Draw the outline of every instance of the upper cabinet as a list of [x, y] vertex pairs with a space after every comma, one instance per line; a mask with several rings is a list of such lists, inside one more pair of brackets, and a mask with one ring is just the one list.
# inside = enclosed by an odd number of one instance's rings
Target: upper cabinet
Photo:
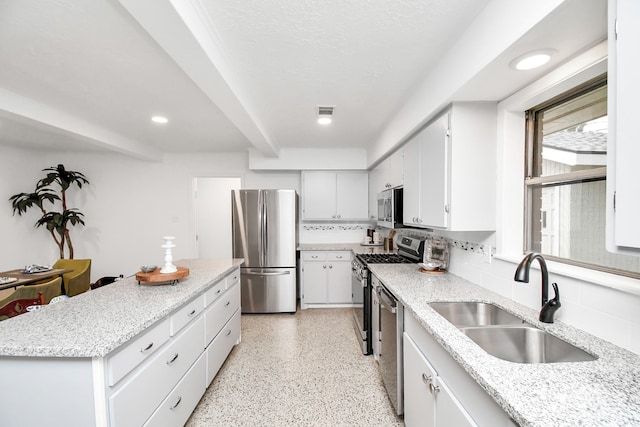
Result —
[[385, 189], [397, 187], [403, 185], [403, 150], [399, 149], [383, 161], [380, 165], [382, 171], [381, 175], [382, 179], [382, 187], [376, 190], [379, 192]]
[[495, 173], [496, 121], [496, 106], [492, 103], [456, 103], [411, 139], [405, 147], [403, 164], [404, 174], [404, 224], [409, 226], [465, 231], [495, 230], [495, 207], [496, 179]]
[[368, 220], [368, 193], [369, 189], [367, 172], [355, 171], [302, 171], [302, 220]]
[[640, 58], [636, 52], [640, 43], [640, 3], [636, 0], [610, 0], [609, 5], [609, 31], [608, 86], [608, 114], [609, 118], [607, 160], [607, 249], [612, 252], [640, 254], [640, 228], [637, 224], [640, 216], [640, 200], [637, 196], [637, 183], [640, 179], [637, 162], [640, 157], [640, 145], [637, 140], [637, 105], [640, 89], [637, 77], [640, 73]]
[[373, 169], [369, 172], [369, 211], [371, 219], [375, 219], [377, 211], [377, 194], [387, 189], [398, 187], [403, 185], [403, 149], [399, 149], [385, 159]]

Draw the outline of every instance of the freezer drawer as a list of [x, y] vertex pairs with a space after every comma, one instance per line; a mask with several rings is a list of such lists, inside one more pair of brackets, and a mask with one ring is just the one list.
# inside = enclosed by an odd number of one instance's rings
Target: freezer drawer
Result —
[[241, 309], [242, 313], [263, 313], [296, 312], [296, 268], [241, 268]]

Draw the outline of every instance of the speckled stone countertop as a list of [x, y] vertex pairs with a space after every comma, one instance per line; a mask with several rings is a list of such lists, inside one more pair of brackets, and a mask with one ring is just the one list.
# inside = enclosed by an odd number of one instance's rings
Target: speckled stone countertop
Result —
[[[451, 274], [432, 274], [420, 272], [415, 264], [373, 264], [368, 267], [451, 355], [520, 426], [640, 426], [640, 356], [561, 322], [546, 324], [537, 321], [538, 312]], [[567, 363], [532, 364], [512, 363], [489, 355], [463, 333], [433, 310], [427, 303], [437, 301], [472, 301], [491, 302], [522, 318], [536, 327], [543, 329], [599, 357], [596, 361]]]
[[396, 251], [385, 250], [382, 245], [375, 246], [363, 245], [359, 243], [307, 243], [298, 245], [298, 250], [303, 251], [340, 251], [349, 250], [356, 254], [381, 253], [391, 253]]
[[190, 268], [189, 276], [183, 279], [176, 285], [141, 285], [132, 277], [114, 283], [79, 295], [59, 303], [45, 306], [40, 310], [28, 313], [0, 322], [0, 356], [53, 357], [103, 357], [139, 333], [192, 299], [206, 291], [211, 285], [241, 265], [243, 259], [214, 260], [193, 259], [176, 261], [174, 265]]

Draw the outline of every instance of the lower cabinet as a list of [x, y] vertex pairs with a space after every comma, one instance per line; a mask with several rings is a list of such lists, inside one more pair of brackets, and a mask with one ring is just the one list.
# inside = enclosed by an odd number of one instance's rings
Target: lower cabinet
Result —
[[143, 425], [146, 427], [171, 427], [184, 425], [195, 408], [206, 389], [204, 373], [205, 373], [206, 363], [205, 355], [203, 354], [198, 359], [168, 396], [164, 399], [148, 421]]
[[[220, 368], [233, 347], [240, 340], [240, 295], [239, 272], [235, 271], [210, 287], [208, 291], [192, 300], [171, 314], [159, 324], [108, 356], [106, 360], [108, 385], [106, 391], [110, 427], [129, 426], [175, 426], [184, 424]], [[140, 354], [150, 353], [146, 359], [140, 360]], [[128, 367], [130, 372], [125, 372], [120, 366]], [[172, 336], [166, 337], [167, 328]], [[113, 380], [123, 378], [114, 384]], [[157, 351], [151, 353], [155, 346]]]
[[516, 425], [509, 416], [464, 370], [408, 311], [405, 311], [403, 342], [404, 382], [404, 422], [407, 427], [418, 426], [463, 426], [516, 427]]
[[403, 337], [404, 353], [404, 394], [405, 398], [404, 402], [405, 414], [404, 420], [406, 426], [424, 426], [428, 427], [449, 425], [460, 427], [477, 425], [452, 393], [442, 378], [438, 376], [435, 370], [420, 351], [410, 337], [405, 333]]
[[303, 251], [301, 257], [301, 308], [305, 309], [315, 305], [339, 305], [352, 304], [351, 271], [351, 251]]

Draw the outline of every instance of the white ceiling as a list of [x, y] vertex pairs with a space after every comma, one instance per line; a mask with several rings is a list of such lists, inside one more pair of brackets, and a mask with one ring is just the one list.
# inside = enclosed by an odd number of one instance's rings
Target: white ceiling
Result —
[[[252, 148], [270, 157], [283, 148], [330, 147], [369, 148], [425, 77], [491, 0], [264, 0], [256, 1], [216, 0], [2, 0], [0, 10], [0, 145], [57, 150], [108, 150], [156, 160], [165, 152], [192, 151], [244, 151]], [[506, 50], [457, 93], [451, 99], [500, 100], [573, 55], [606, 37], [606, 0], [567, 0], [542, 22]], [[527, 50], [549, 46], [559, 51], [551, 65], [537, 72], [516, 73], [507, 66], [510, 60]], [[335, 123], [325, 128], [314, 122], [317, 105], [335, 105]], [[153, 124], [149, 117], [159, 114], [169, 117], [168, 125]]]

